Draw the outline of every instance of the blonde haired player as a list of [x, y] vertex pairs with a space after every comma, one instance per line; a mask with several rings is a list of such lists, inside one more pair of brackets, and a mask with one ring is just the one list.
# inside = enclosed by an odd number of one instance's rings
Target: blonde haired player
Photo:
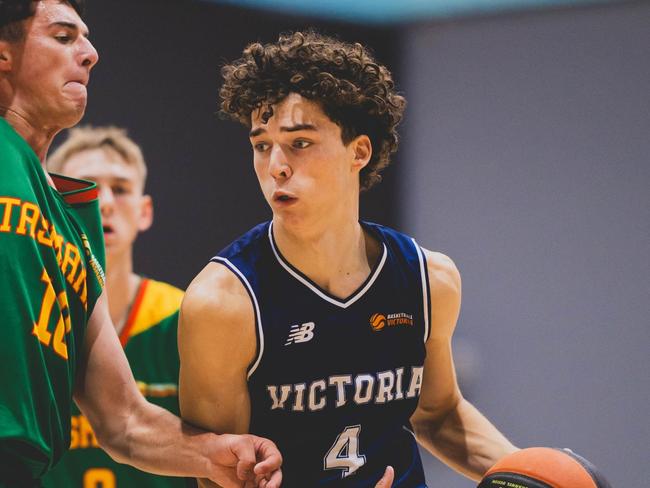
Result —
[[[144, 193], [147, 173], [147, 168], [141, 149], [127, 134], [125, 129], [114, 127], [82, 127], [70, 130], [67, 140], [48, 158], [48, 171], [97, 183], [107, 259], [106, 276], [109, 312], [140, 390], [151, 402], [178, 414], [178, 381], [179, 363], [176, 340], [178, 312], [183, 293], [177, 287], [136, 274], [133, 269], [133, 247], [138, 234], [149, 229], [153, 221], [152, 197]], [[100, 482], [104, 488], [118, 486], [139, 486], [143, 488], [180, 488], [188, 486], [185, 478], [156, 476], [113, 461], [99, 446], [86, 417], [74, 408], [72, 417], [71, 450], [43, 481], [45, 487], [75, 486], [94, 487]]]

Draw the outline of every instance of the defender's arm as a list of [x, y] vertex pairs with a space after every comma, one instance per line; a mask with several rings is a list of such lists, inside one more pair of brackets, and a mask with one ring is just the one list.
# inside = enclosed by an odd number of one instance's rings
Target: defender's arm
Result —
[[216, 435], [187, 425], [170, 412], [147, 402], [138, 390], [109, 316], [105, 292], [96, 304], [88, 324], [74, 394], [77, 403], [90, 422], [101, 445], [115, 459], [156, 474], [194, 477], [201, 476], [212, 479], [226, 486], [241, 486], [240, 478], [255, 468], [255, 473], [265, 472], [273, 482], [267, 486], [279, 486], [279, 466], [282, 459], [272, 442], [250, 436]]

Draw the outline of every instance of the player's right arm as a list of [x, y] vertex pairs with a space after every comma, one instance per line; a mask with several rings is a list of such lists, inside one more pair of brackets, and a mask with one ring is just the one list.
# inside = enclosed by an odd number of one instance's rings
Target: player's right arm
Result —
[[281, 456], [272, 442], [253, 436], [218, 435], [190, 426], [168, 411], [146, 401], [138, 390], [109, 316], [105, 292], [97, 302], [88, 323], [75, 389], [75, 399], [82, 412], [89, 420], [101, 445], [116, 461], [130, 464], [142, 470], [163, 475], [210, 478], [224, 486], [241, 487], [245, 478], [251, 480], [262, 473], [271, 478], [267, 486], [277, 488], [281, 480]]
[[[190, 424], [219, 433], [248, 433], [250, 417], [250, 401], [247, 385], [247, 370], [256, 353], [255, 319], [252, 302], [243, 285], [231, 270], [218, 263], [209, 263], [192, 282], [186, 292], [181, 308], [178, 343], [181, 363], [179, 383], [179, 396], [181, 415]], [[205, 480], [200, 480], [200, 486], [216, 486]]]

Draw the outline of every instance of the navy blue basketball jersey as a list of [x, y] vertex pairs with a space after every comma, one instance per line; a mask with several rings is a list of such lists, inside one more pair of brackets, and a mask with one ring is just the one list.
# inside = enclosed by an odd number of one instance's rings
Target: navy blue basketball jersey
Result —
[[422, 251], [413, 239], [383, 226], [362, 222], [363, 227], [382, 244], [381, 255], [366, 281], [349, 298], [340, 299], [328, 294], [283, 258], [274, 241], [272, 223], [257, 225], [211, 260], [225, 265], [239, 278], [250, 295], [255, 314], [257, 333], [257, 354], [248, 371], [248, 386], [251, 403], [250, 432], [274, 440], [283, 455], [283, 487], [374, 487], [388, 464], [395, 468], [395, 485], [403, 488], [426, 487], [420, 457], [409, 420], [417, 405], [422, 383], [426, 341], [429, 333], [429, 295], [425, 259]]

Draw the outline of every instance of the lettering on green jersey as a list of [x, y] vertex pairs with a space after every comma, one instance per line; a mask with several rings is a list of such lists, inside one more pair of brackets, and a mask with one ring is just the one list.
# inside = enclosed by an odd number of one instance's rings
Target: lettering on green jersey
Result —
[[[87, 309], [87, 295], [86, 268], [80, 251], [76, 245], [65, 240], [52, 223], [48, 222], [37, 204], [12, 197], [0, 197], [0, 232], [11, 233], [32, 238], [41, 245], [55, 250], [58, 265], [64, 277], [78, 296], [85, 309]], [[83, 233], [81, 237], [84, 247], [84, 252], [96, 277], [102, 288], [105, 284], [105, 277], [102, 267], [92, 252], [87, 237]], [[12, 219], [13, 215], [18, 216], [18, 225], [12, 225]]]
[[87, 418], [83, 415], [73, 415], [71, 418], [71, 434], [70, 449], [91, 448], [98, 448], [99, 446], [96, 436]]

